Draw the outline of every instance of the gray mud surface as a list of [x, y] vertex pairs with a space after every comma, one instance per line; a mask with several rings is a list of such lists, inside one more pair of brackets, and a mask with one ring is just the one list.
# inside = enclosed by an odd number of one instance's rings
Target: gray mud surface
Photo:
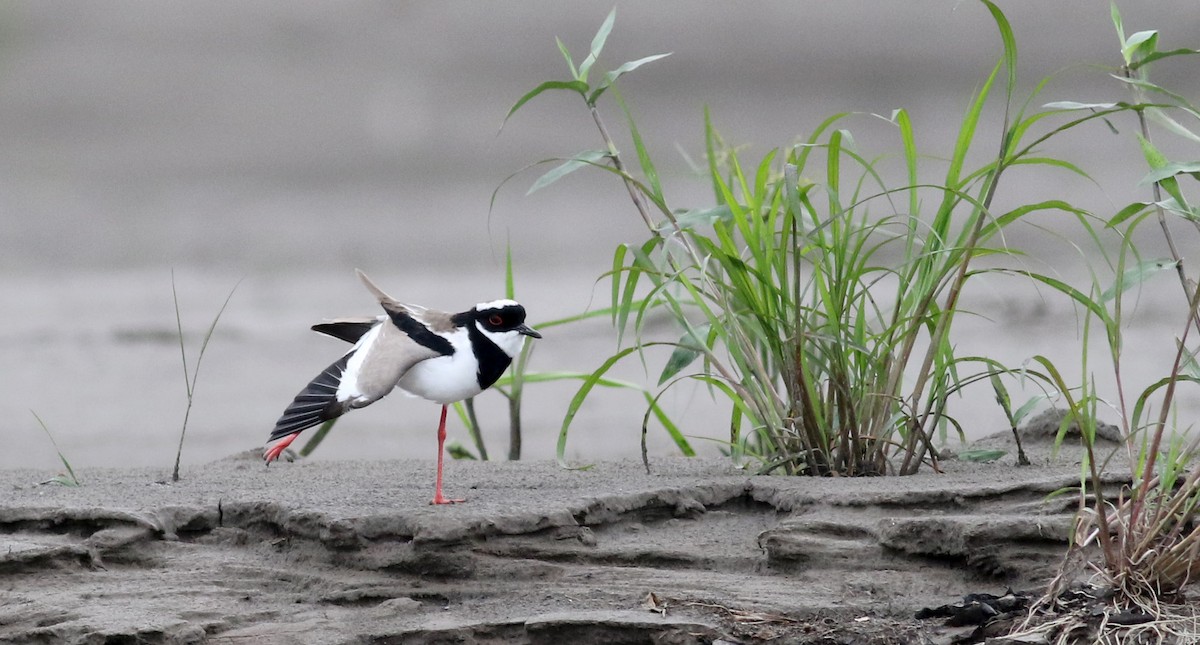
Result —
[[167, 483], [164, 471], [145, 469], [85, 469], [79, 489], [44, 483], [47, 472], [0, 471], [0, 642], [69, 643], [856, 643], [955, 642], [965, 631], [912, 617], [921, 608], [955, 602], [967, 593], [1035, 589], [1054, 575], [1066, 543], [1072, 505], [1070, 495], [1047, 500], [1047, 494], [1078, 482], [1078, 467], [1068, 455], [1049, 460], [1049, 442], [1026, 437], [1033, 467], [1014, 467], [1010, 456], [991, 464], [943, 461], [944, 474], [848, 479], [754, 476], [716, 460], [655, 460], [651, 476], [636, 462], [607, 462], [586, 470], [565, 470], [551, 462], [449, 463], [447, 493], [467, 496], [467, 504], [430, 507], [433, 464], [421, 461], [279, 463], [266, 469], [251, 452], [192, 469], [177, 483]]

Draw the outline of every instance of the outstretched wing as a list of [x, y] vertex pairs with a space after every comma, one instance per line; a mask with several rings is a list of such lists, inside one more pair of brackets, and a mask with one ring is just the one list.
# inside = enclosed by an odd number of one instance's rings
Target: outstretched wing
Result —
[[268, 440], [269, 443], [288, 435], [297, 433], [339, 416], [351, 407], [338, 400], [337, 393], [349, 360], [354, 351], [350, 351], [324, 370], [315, 378], [297, 395], [278, 420]]
[[[382, 324], [373, 324], [357, 336], [355, 347], [319, 374], [297, 395], [278, 420], [268, 442], [305, 430], [342, 415], [350, 409], [366, 406], [388, 394], [411, 368], [422, 361], [446, 354], [441, 348], [430, 347], [417, 341], [408, 333], [390, 322], [386, 321]], [[358, 333], [364, 320], [330, 323], [337, 333], [332, 335], [344, 339]]]

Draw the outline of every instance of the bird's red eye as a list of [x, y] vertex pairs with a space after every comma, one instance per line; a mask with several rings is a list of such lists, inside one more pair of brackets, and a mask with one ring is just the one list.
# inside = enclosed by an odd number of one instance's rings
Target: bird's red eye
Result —
[[498, 326], [502, 325], [503, 321], [502, 317], [498, 314], [492, 314], [488, 319], [489, 324], [494, 326]]

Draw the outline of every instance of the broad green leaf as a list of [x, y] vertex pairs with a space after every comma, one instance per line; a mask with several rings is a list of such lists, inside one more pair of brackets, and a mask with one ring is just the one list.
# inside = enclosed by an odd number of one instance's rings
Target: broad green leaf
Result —
[[1183, 48], [1162, 52], [1156, 51], [1145, 56], [1136, 61], [1129, 64], [1130, 69], [1135, 70], [1152, 62], [1166, 58], [1175, 56], [1200, 54], [1200, 50]]
[[[1153, 171], [1157, 171], [1167, 167], [1171, 162], [1147, 139], [1138, 134], [1139, 141], [1148, 164]], [[1176, 201], [1182, 213], [1191, 211], [1181, 191], [1177, 179], [1171, 175], [1158, 180], [1157, 184]]]
[[[1155, 205], [1162, 208], [1167, 211], [1174, 213], [1190, 221], [1196, 222], [1200, 222], [1200, 214], [1190, 207], [1185, 205], [1181, 205], [1175, 198], [1170, 197], [1159, 202], [1155, 202]], [[1175, 181], [1173, 178], [1166, 181]]]
[[1181, 372], [1193, 379], [1200, 379], [1200, 363], [1197, 359], [1197, 356], [1200, 351], [1200, 346], [1195, 351], [1187, 350], [1186, 347], [1182, 347], [1177, 338], [1177, 348], [1182, 354]]
[[1048, 397], [1043, 396], [1034, 396], [1019, 408], [1016, 411], [1013, 415], [1013, 425], [1020, 426], [1022, 422], [1035, 408], [1039, 404]]
[[586, 99], [589, 105], [594, 105], [600, 96], [621, 76], [632, 71], [645, 64], [670, 56], [670, 52], [662, 54], [654, 55], [633, 61], [626, 62], [617, 68], [606, 73], [604, 77], [595, 87], [587, 97]]
[[1149, 173], [1139, 181], [1139, 185], [1149, 185], [1180, 174], [1187, 174], [1192, 176], [1193, 178], [1200, 179], [1200, 161], [1193, 161], [1191, 162], [1172, 162], [1154, 170]]
[[1158, 34], [1157, 30], [1147, 30], [1131, 34], [1125, 42], [1122, 53], [1125, 60], [1132, 63], [1136, 62], [1135, 58], [1139, 58], [1149, 55], [1157, 50], [1157, 38]]
[[981, 463], [985, 463], [995, 461], [1005, 456], [1007, 452], [1003, 450], [998, 450], [979, 449], [975, 450], [968, 450], [958, 454], [958, 458], [961, 460]]
[[609, 152], [602, 150], [587, 150], [579, 153], [568, 160], [539, 177], [528, 190], [525, 195], [529, 195], [553, 183], [566, 175], [586, 166], [596, 165], [602, 160], [609, 157]]
[[685, 230], [703, 226], [710, 226], [719, 221], [727, 222], [731, 220], [732, 213], [728, 205], [719, 205], [715, 207], [691, 209], [676, 214], [676, 220], [680, 227]]
[[1129, 219], [1143, 212], [1154, 204], [1150, 202], [1133, 202], [1122, 209], [1107, 222], [1106, 226], [1110, 228], [1114, 228]]
[[607, 16], [595, 35], [592, 41], [589, 54], [579, 66], [579, 72], [576, 78], [586, 82], [591, 68], [597, 60], [601, 53], [608, 37], [613, 27], [615, 20], [616, 8], [614, 7]]
[[452, 459], [459, 460], [465, 460], [476, 461], [478, 459], [474, 453], [457, 441], [447, 443], [446, 449], [447, 453]]
[[505, 122], [518, 110], [529, 101], [546, 91], [553, 90], [568, 90], [573, 91], [586, 98], [586, 95], [589, 89], [588, 85], [584, 82], [576, 80], [570, 81], [547, 81], [542, 83], [522, 96], [510, 109], [507, 113], [504, 120]]
[[[1149, 117], [1164, 128], [1177, 135], [1196, 143], [1200, 143], [1200, 135], [1198, 135], [1169, 116], [1166, 112], [1159, 108], [1149, 108], [1145, 111]], [[1200, 115], [1192, 113], [1196, 117], [1200, 118]]]
[[989, 372], [989, 379], [994, 391], [996, 401], [1000, 406], [1005, 414], [1007, 419], [1011, 422], [1013, 417], [1011, 407], [1011, 399], [1009, 394], [996, 372]]
[[[1166, 96], [1177, 102], [1177, 104], [1155, 103], [1142, 103], [1131, 106], [1140, 109], [1163, 108], [1182, 110], [1190, 114], [1196, 115], [1188, 106], [1189, 102], [1184, 96], [1142, 78], [1111, 74], [1110, 77], [1120, 82], [1140, 88], [1150, 92]], [[1124, 104], [1118, 102], [1119, 106]]]
[[1155, 260], [1144, 260], [1126, 270], [1119, 281], [1105, 290], [1101, 296], [1101, 300], [1105, 302], [1110, 301], [1120, 293], [1124, 293], [1133, 287], [1144, 282], [1153, 276], [1165, 270], [1171, 270], [1176, 268], [1176, 261], [1169, 259], [1157, 259]]
[[677, 343], [658, 380], [658, 385], [661, 385], [695, 361], [703, 352], [701, 341], [696, 337], [703, 337], [708, 335], [709, 324], [699, 325], [694, 331], [685, 332]]
[[1072, 101], [1058, 101], [1056, 102], [1046, 103], [1041, 107], [1051, 110], [1106, 110], [1116, 107], [1119, 103], [1084, 103]]

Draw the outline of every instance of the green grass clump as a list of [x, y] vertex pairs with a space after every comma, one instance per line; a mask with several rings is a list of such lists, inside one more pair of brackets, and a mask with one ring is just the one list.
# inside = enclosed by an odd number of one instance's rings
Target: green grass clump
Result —
[[[1085, 174], [1070, 162], [1033, 154], [1034, 149], [1059, 133], [1125, 108], [1102, 109], [1034, 135], [1045, 118], [1071, 111], [1056, 107], [1028, 114], [1015, 100], [1017, 45], [1007, 19], [993, 3], [981, 0], [995, 21], [1003, 54], [967, 105], [954, 146], [947, 154], [919, 153], [909, 114], [899, 109], [888, 118], [896, 131], [898, 155], [867, 159], [845, 126], [853, 115], [841, 114], [828, 118], [801, 142], [749, 161], [723, 142], [706, 116], [705, 150], [714, 203], [682, 210], [668, 205], [652, 156], [630, 112], [612, 85], [618, 77], [665, 55], [651, 56], [621, 65], [592, 84], [588, 78], [614, 24], [611, 13], [598, 32], [584, 61], [577, 68], [565, 45], [558, 43], [572, 76], [569, 80], [544, 82], [517, 100], [508, 116], [545, 91], [569, 91], [583, 98], [605, 147], [575, 155], [539, 178], [530, 190], [541, 189], [580, 167], [598, 168], [620, 177], [650, 236], [646, 242], [617, 247], [611, 268], [613, 320], [622, 336], [631, 332], [635, 340], [590, 375], [596, 381], [619, 360], [659, 344], [673, 348], [658, 380], [666, 389], [684, 380], [698, 381], [731, 402], [729, 451], [759, 459], [762, 472], [822, 475], [910, 474], [937, 460], [936, 441], [959, 426], [948, 410], [949, 397], [966, 385], [1011, 372], [989, 357], [957, 356], [950, 337], [962, 294], [972, 277], [991, 270], [973, 266], [981, 256], [1013, 253], [1003, 244], [1002, 231], [1032, 214], [1055, 210], [1083, 218], [1087, 214], [1061, 199], [1026, 204], [998, 213], [991, 206], [1007, 169], [1021, 165]], [[600, 113], [597, 100], [611, 94], [622, 111], [640, 174], [630, 171]], [[678, 340], [656, 341], [643, 337], [643, 323], [652, 310], [666, 311], [681, 331]], [[558, 440], [561, 461], [572, 417], [591, 390], [586, 381], [569, 407]], [[948, 159], [941, 181], [920, 184], [920, 164], [930, 158]], [[1002, 127], [991, 133], [980, 129], [981, 117], [988, 106], [1002, 111]], [[1024, 371], [1025, 375], [1049, 382], [1046, 373]], [[893, 186], [884, 178], [895, 174], [905, 179]], [[968, 165], [983, 154], [982, 165]]]
[[[1194, 433], [1194, 420], [1178, 418], [1175, 406], [1181, 386], [1200, 384], [1200, 370], [1194, 338], [1200, 331], [1200, 291], [1178, 249], [1196, 246], [1177, 242], [1172, 222], [1200, 235], [1200, 211], [1186, 196], [1200, 177], [1200, 162], [1169, 160], [1152, 141], [1150, 123], [1187, 144], [1200, 144], [1194, 129], [1200, 120], [1200, 109], [1177, 94], [1150, 81], [1150, 64], [1170, 58], [1200, 54], [1198, 49], [1159, 50], [1159, 32], [1142, 31], [1126, 36], [1121, 17], [1114, 3], [1111, 16], [1119, 38], [1123, 63], [1112, 75], [1133, 93], [1133, 103], [1069, 104], [1085, 110], [1121, 108], [1135, 118], [1137, 138], [1150, 171], [1139, 183], [1149, 187], [1153, 200], [1134, 202], [1120, 209], [1105, 222], [1104, 231], [1120, 239], [1115, 259], [1108, 257], [1101, 243], [1096, 251], [1112, 271], [1111, 284], [1105, 289], [1096, 275], [1087, 292], [1037, 277], [1072, 298], [1086, 313], [1081, 359], [1085, 381], [1078, 387], [1069, 387], [1045, 357], [1034, 357], [1051, 372], [1071, 414], [1064, 422], [1079, 425], [1086, 454], [1080, 477], [1079, 504], [1071, 552], [1083, 555], [1065, 559], [1063, 570], [1023, 629], [1028, 633], [1040, 632], [1053, 642], [1081, 639], [1103, 643], [1200, 642], [1200, 612], [1185, 594], [1200, 575], [1200, 527], [1196, 513], [1200, 500], [1200, 470], [1193, 465], [1200, 452], [1200, 434]], [[1162, 377], [1134, 395], [1127, 392], [1122, 367], [1125, 350], [1122, 335], [1127, 293], [1156, 275], [1173, 270], [1180, 285], [1179, 336], [1162, 341], [1173, 342], [1174, 358]], [[1117, 411], [1126, 441], [1124, 451], [1129, 460], [1128, 484], [1115, 492], [1104, 484], [1109, 471], [1095, 443], [1098, 414], [1105, 408]], [[1116, 395], [1099, 396], [1086, 361], [1094, 327], [1101, 331], [1116, 384]], [[1143, 260], [1132, 243], [1136, 229], [1151, 222], [1157, 223], [1171, 257]], [[1103, 611], [1064, 602], [1061, 591], [1081, 581]], [[1147, 617], [1137, 625], [1109, 619], [1118, 615]]]

